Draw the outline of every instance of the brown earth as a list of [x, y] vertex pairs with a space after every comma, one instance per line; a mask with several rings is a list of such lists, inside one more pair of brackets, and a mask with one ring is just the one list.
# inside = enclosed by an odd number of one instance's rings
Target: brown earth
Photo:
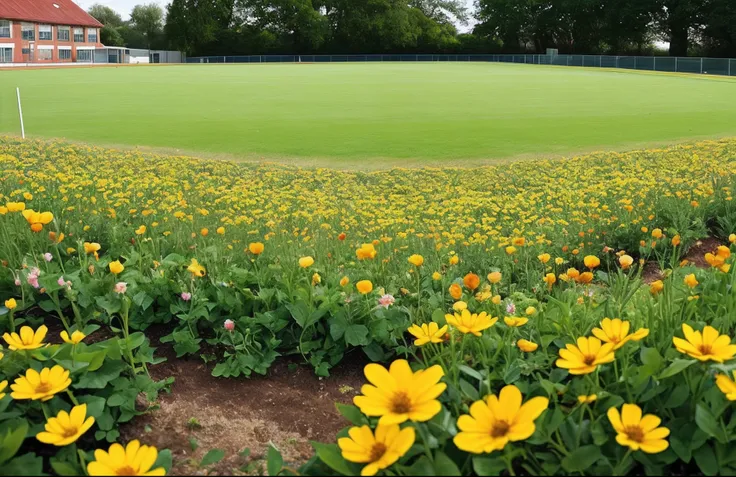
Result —
[[[319, 378], [302, 360], [279, 358], [266, 375], [247, 378], [216, 378], [211, 375], [212, 366], [197, 358], [177, 359], [168, 345], [157, 349], [157, 356], [167, 356], [167, 361], [151, 368], [153, 379], [175, 378], [170, 394], [162, 393], [158, 403], [160, 407], [124, 426], [121, 432], [124, 441], [137, 438], [149, 445], [171, 449], [173, 456], [172, 475], [237, 474], [264, 474], [265, 457], [270, 441], [281, 451], [286, 465], [296, 468], [313, 456], [309, 441], [334, 442], [336, 433], [349, 423], [336, 411], [335, 402], [349, 404], [364, 382], [362, 357], [347, 357], [342, 364], [333, 369], [329, 378]], [[202, 457], [213, 448], [225, 451], [224, 460], [207, 469], [198, 466]], [[250, 450], [250, 457], [239, 455], [245, 448]]]
[[[704, 256], [706, 253], [713, 252], [721, 245], [725, 245], [725, 242], [715, 237], [708, 237], [698, 240], [692, 244], [683, 258], [690, 264], [700, 268], [707, 268], [711, 266], [705, 260]], [[664, 275], [658, 265], [657, 261], [650, 261], [645, 264], [642, 276], [644, 282], [650, 284], [655, 281], [663, 279]]]

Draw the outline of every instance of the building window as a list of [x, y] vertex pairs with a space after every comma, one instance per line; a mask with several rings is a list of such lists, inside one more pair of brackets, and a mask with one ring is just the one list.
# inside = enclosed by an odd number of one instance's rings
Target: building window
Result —
[[59, 51], [58, 49], [59, 60], [63, 61], [64, 60], [71, 60], [71, 50], [69, 49], [60, 49]]
[[11, 36], [11, 25], [9, 20], [0, 20], [0, 38], [10, 38]]
[[39, 25], [39, 40], [52, 40], [52, 26], [50, 25]]
[[52, 56], [53, 50], [51, 49], [39, 49], [37, 52], [37, 59], [47, 61], [52, 60]]
[[0, 63], [12, 63], [13, 61], [13, 50], [12, 48], [2, 47], [4, 48], [0, 48]]
[[74, 31], [74, 42], [81, 43], [85, 42], [84, 41], [84, 29], [82, 28], [75, 28]]
[[77, 50], [77, 62], [92, 62], [92, 50]]
[[91, 43], [97, 43], [97, 30], [95, 29], [88, 29], [88, 42]]
[[66, 42], [70, 41], [70, 27], [66, 26], [59, 26], [61, 27], [57, 27], [57, 37], [58, 41], [66, 41]]
[[21, 25], [22, 35], [22, 40], [29, 41], [34, 41], [35, 39], [35, 26], [32, 24], [24, 23]]

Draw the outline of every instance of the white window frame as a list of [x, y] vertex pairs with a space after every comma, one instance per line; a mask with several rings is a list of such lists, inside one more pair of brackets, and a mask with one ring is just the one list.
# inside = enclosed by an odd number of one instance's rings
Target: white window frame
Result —
[[[71, 27], [69, 26], [57, 26], [57, 41], [71, 42], [73, 38], [72, 39]], [[62, 31], [68, 32], [67, 33], [68, 38], [64, 40], [60, 38], [59, 37]]]
[[[93, 63], [94, 61], [94, 53], [95, 47], [77, 47], [76, 49], [77, 53], [76, 62], [89, 63]], [[80, 61], [79, 58], [79, 53], [83, 51], [85, 52], [89, 51], [90, 57], [89, 61]]]
[[[38, 27], [38, 40], [41, 41], [53, 41], [53, 26], [49, 24], [39, 24]], [[46, 38], [41, 38], [41, 33], [48, 33], [50, 37]]]
[[[35, 41], [36, 39], [36, 29], [35, 24], [31, 23], [27, 23], [23, 22], [22, 24], [21, 22], [21, 39], [27, 41]], [[23, 37], [23, 33], [29, 31], [33, 31], [33, 37], [32, 39], [28, 39]], [[30, 26], [30, 30], [29, 29]]]
[[14, 53], [15, 45], [11, 43], [0, 43], [0, 49], [10, 49], [11, 51], [11, 56], [10, 61], [12, 64], [14, 57]]
[[12, 38], [13, 36], [13, 22], [10, 20], [4, 20], [0, 19], [0, 22], [8, 22], [9, 36], [5, 37], [0, 37], [1, 38]]
[[[85, 41], [85, 33], [84, 28], [76, 28], [76, 26], [73, 30], [73, 34], [72, 38], [74, 43], [84, 43]], [[77, 34], [81, 35], [82, 39], [81, 42], [77, 40]]]
[[[36, 48], [35, 60], [52, 61], [53, 61], [53, 49], [54, 49], [52, 45], [38, 45]], [[47, 58], [41, 58], [41, 52], [49, 52], [51, 57]]]
[[[58, 49], [58, 57], [59, 61], [63, 61], [67, 60], [71, 61], [72, 57], [71, 48], [72, 50], [71, 46], [59, 46]], [[68, 50], [69, 54], [69, 58], [63, 58], [61, 57], [61, 53], [62, 51], [67, 52]]]
[[[87, 30], [87, 34], [86, 39], [88, 43], [97, 43], [98, 41], [99, 36], [98, 32], [96, 28], [88, 28]], [[90, 34], [94, 32], [94, 40], [93, 42], [90, 38]]]

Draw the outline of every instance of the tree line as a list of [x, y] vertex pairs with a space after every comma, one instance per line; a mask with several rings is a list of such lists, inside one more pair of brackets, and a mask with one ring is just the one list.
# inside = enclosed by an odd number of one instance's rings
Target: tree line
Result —
[[[102, 42], [107, 45], [180, 50], [191, 56], [216, 55], [285, 54], [456, 53], [542, 53], [548, 48], [558, 48], [560, 53], [587, 54], [657, 54], [736, 57], [736, 0], [475, 0], [475, 8], [470, 13], [464, 0], [171, 0], [165, 11], [155, 4], [136, 5], [127, 22], [111, 9], [97, 4], [90, 8], [90, 13], [105, 25], [101, 33]], [[458, 25], [474, 25], [470, 32], [458, 33]], [[662, 42], [670, 44], [666, 50], [656, 47]]]

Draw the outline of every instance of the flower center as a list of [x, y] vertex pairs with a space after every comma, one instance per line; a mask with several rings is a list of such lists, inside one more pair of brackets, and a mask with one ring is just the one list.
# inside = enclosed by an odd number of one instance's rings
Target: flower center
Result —
[[706, 355], [711, 354], [712, 350], [712, 348], [710, 344], [703, 344], [699, 346], [698, 349], [703, 355]]
[[48, 393], [52, 388], [52, 387], [51, 383], [47, 382], [40, 382], [36, 387], [36, 393]]
[[491, 432], [491, 437], [498, 438], [506, 436], [508, 434], [510, 427], [509, 423], [503, 420], [499, 420], [494, 423]]
[[624, 430], [630, 440], [641, 443], [644, 439], [644, 433], [640, 426], [635, 426], [631, 427], [628, 427]]
[[583, 362], [588, 366], [589, 366], [593, 365], [596, 359], [596, 356], [592, 355], [586, 355]]
[[609, 338], [612, 343], [616, 344], [620, 341], [620, 337], [618, 336], [611, 336]]
[[67, 438], [75, 436], [78, 432], [78, 429], [75, 427], [72, 427], [68, 428], [64, 428], [63, 437]]
[[380, 460], [385, 453], [387, 449], [386, 445], [380, 442], [376, 442], [372, 447], [370, 453], [370, 461], [373, 462]]
[[405, 414], [411, 411], [411, 401], [409, 397], [406, 392], [401, 391], [396, 393], [393, 398], [391, 405], [391, 409], [393, 413], [400, 414]]

